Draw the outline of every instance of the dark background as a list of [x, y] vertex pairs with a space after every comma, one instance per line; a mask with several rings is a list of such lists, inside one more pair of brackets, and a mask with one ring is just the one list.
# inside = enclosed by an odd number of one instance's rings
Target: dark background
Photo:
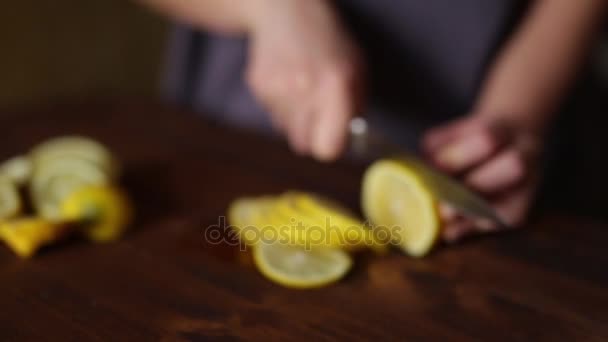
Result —
[[160, 69], [168, 24], [163, 19], [132, 1], [124, 0], [20, 0], [3, 2], [0, 12], [0, 41], [2, 45], [0, 56], [0, 108], [28, 106], [85, 97], [114, 96], [156, 96]]

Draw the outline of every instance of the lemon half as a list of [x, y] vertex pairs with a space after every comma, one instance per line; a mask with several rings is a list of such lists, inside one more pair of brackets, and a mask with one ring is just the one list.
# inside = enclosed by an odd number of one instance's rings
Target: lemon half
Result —
[[417, 173], [415, 168], [405, 161], [395, 160], [381, 160], [369, 167], [364, 177], [362, 189], [362, 207], [367, 218], [375, 225], [392, 232], [393, 241], [399, 244], [406, 253], [415, 257], [421, 257], [425, 255], [431, 250], [439, 235], [440, 225], [436, 200]]

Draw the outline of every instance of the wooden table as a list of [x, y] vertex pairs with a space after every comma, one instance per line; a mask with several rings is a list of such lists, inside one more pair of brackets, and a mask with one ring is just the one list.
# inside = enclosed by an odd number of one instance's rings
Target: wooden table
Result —
[[280, 287], [260, 277], [246, 256], [233, 247], [205, 243], [205, 228], [216, 224], [233, 198], [248, 194], [278, 193], [291, 188], [321, 192], [357, 209], [361, 174], [365, 166], [344, 162], [327, 166], [293, 156], [282, 143], [242, 132], [216, 127], [182, 111], [141, 104], [109, 105], [88, 103], [4, 115], [0, 122], [2, 129], [1, 159], [26, 151], [32, 145], [48, 137], [70, 133], [88, 134], [108, 144], [125, 162], [124, 183], [137, 204], [138, 216], [132, 232], [122, 241], [107, 245], [92, 245], [75, 239], [47, 249], [33, 260], [19, 260], [4, 247], [0, 248], [0, 341], [9, 340], [100, 340], [111, 341], [227, 339], [383, 340], [456, 339], [508, 340], [523, 339], [569, 340], [608, 339], [608, 225], [546, 211], [527, 230], [473, 240], [457, 246], [441, 246], [429, 257], [418, 261], [396, 253], [386, 256], [358, 255], [356, 265], [347, 278], [333, 286], [317, 290], [296, 291]]

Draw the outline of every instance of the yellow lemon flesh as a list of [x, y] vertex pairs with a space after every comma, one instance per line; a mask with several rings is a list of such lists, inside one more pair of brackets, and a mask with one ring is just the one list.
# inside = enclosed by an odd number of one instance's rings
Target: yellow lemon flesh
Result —
[[[228, 219], [231, 227], [243, 242], [249, 245], [255, 245], [263, 240], [263, 233], [271, 231], [263, 227], [268, 221], [264, 217], [269, 209], [273, 206], [276, 200], [271, 197], [261, 197], [259, 198], [241, 198], [234, 201], [230, 206], [228, 210]], [[266, 238], [271, 239], [268, 233]]]
[[83, 228], [84, 234], [91, 240], [95, 242], [108, 242], [120, 238], [128, 226], [131, 216], [131, 206], [126, 196], [119, 189], [108, 186], [85, 186], [69, 194], [61, 204], [61, 216], [63, 220], [79, 223]]
[[110, 175], [105, 172], [95, 164], [85, 159], [70, 158], [64, 157], [58, 157], [50, 161], [35, 168], [32, 177], [30, 188], [31, 197], [35, 208], [40, 215], [45, 218], [55, 220], [60, 219], [60, 205], [67, 196], [81, 188], [92, 185], [103, 185], [110, 184], [111, 180]]
[[35, 254], [38, 249], [57, 240], [62, 237], [67, 230], [65, 225], [40, 218], [19, 218], [5, 221], [0, 223], [0, 238], [19, 256], [23, 258], [28, 258]]
[[18, 190], [15, 184], [5, 176], [0, 175], [0, 220], [7, 219], [16, 216], [20, 212], [21, 208], [21, 202]]
[[[298, 232], [293, 230], [292, 226], [291, 217], [299, 217], [299, 213], [291, 211], [291, 207], [286, 204], [286, 196], [272, 197], [267, 196], [256, 198], [244, 198], [234, 201], [229, 208], [228, 213], [230, 223], [242, 240], [253, 248], [254, 263], [260, 272], [270, 280], [287, 287], [304, 289], [320, 287], [334, 282], [343, 277], [351, 267], [352, 261], [349, 255], [340, 248], [329, 248], [332, 246], [316, 246], [312, 248], [304, 247], [307, 243], [311, 244], [309, 232]], [[306, 223], [317, 221], [306, 217]]]
[[343, 208], [327, 200], [323, 200], [314, 195], [300, 192], [289, 192], [279, 196], [268, 196], [256, 198], [244, 198], [234, 201], [229, 210], [229, 220], [243, 241], [248, 244], [254, 244], [262, 241], [271, 242], [277, 242], [309, 248], [340, 248], [348, 250], [358, 250], [369, 247], [377, 251], [385, 251], [385, 245], [377, 240], [372, 231]]
[[345, 208], [330, 200], [311, 194], [299, 192], [288, 192], [280, 197], [275, 204], [275, 214], [282, 215], [284, 222], [290, 222], [292, 227], [303, 229], [310, 241], [303, 241], [305, 245], [314, 246], [342, 248], [348, 250], [358, 250], [369, 247], [378, 252], [386, 252], [386, 245], [377, 240], [372, 230], [367, 228], [362, 221], [358, 219]]
[[109, 185], [117, 177], [118, 167], [116, 162], [108, 149], [96, 141], [89, 138], [77, 136], [63, 136], [46, 141], [35, 147], [29, 154], [32, 167], [31, 176], [30, 193], [34, 207], [39, 215], [45, 218], [53, 220], [61, 219], [61, 204], [67, 196], [81, 188], [92, 185]]
[[270, 280], [287, 287], [301, 289], [316, 288], [328, 285], [342, 278], [350, 269], [352, 265], [352, 260], [348, 254], [340, 249], [317, 249], [307, 250], [302, 247], [274, 243], [272, 244], [261, 243], [256, 245], [253, 252], [254, 262], [260, 272]]
[[436, 200], [416, 172], [415, 168], [400, 160], [381, 160], [369, 167], [364, 177], [362, 189], [362, 207], [367, 218], [375, 225], [393, 233], [392, 237], [394, 242], [399, 243], [402, 249], [408, 254], [415, 257], [421, 257], [425, 255], [431, 250], [439, 235], [440, 225], [437, 209]]

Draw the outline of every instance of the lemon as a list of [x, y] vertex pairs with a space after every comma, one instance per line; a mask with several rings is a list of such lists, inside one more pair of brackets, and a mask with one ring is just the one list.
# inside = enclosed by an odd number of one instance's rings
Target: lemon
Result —
[[8, 220], [0, 223], [0, 238], [19, 256], [25, 258], [31, 257], [40, 248], [61, 238], [67, 230], [65, 224], [50, 221], [42, 218], [34, 218], [28, 217]]
[[126, 196], [119, 189], [109, 186], [85, 186], [69, 194], [61, 204], [61, 218], [67, 221], [80, 223], [86, 236], [91, 240], [95, 242], [107, 242], [119, 239], [128, 226], [132, 213], [130, 204]]
[[44, 164], [36, 166], [33, 173], [30, 188], [30, 192], [33, 204], [39, 215], [45, 218], [55, 220], [60, 218], [60, 206], [65, 197], [83, 187], [91, 185], [105, 185], [110, 184], [112, 180], [111, 176], [98, 167], [97, 165], [85, 159], [79, 159], [71, 157], [62, 156], [54, 159]]
[[[269, 230], [264, 227], [270, 225], [268, 218], [267, 219], [268, 212], [272, 207], [276, 200], [274, 197], [266, 196], [257, 198], [241, 198], [232, 202], [228, 210], [228, 220], [232, 228], [242, 241], [249, 245], [254, 245], [262, 241], [264, 232], [268, 233]], [[272, 237], [268, 236], [269, 240]]]
[[377, 251], [385, 251], [385, 246], [376, 239], [372, 231], [366, 227], [363, 222], [350, 213], [343, 207], [331, 201], [312, 194], [300, 192], [288, 192], [280, 197], [275, 204], [275, 212], [283, 217], [284, 222], [290, 224], [295, 234], [303, 231], [304, 235], [300, 240], [300, 244], [313, 247], [335, 247], [350, 250], [357, 250], [370, 247]]
[[246, 244], [253, 245], [262, 241], [269, 242], [275, 242], [312, 248], [340, 248], [348, 250], [358, 250], [369, 247], [379, 251], [385, 251], [385, 246], [375, 239], [373, 232], [339, 206], [319, 199], [315, 195], [299, 192], [289, 192], [279, 196], [268, 196], [257, 198], [244, 198], [234, 201], [228, 211], [229, 221], [241, 238]]
[[307, 250], [302, 247], [286, 245], [277, 243], [269, 244], [261, 243], [256, 245], [253, 252], [254, 262], [258, 269], [264, 276], [270, 280], [286, 287], [302, 289], [316, 288], [330, 284], [342, 278], [350, 269], [352, 265], [352, 260], [346, 252], [340, 249], [317, 249]]
[[412, 165], [400, 160], [381, 160], [369, 167], [365, 174], [362, 187], [362, 205], [365, 215], [374, 225], [379, 226], [392, 232], [393, 241], [397, 242], [406, 253], [415, 257], [421, 257], [427, 254], [432, 248], [438, 237], [440, 228], [440, 222], [437, 209], [436, 200]]
[[0, 164], [0, 174], [8, 178], [17, 185], [24, 185], [30, 178], [32, 170], [31, 160], [25, 156], [18, 156], [10, 159]]
[[0, 220], [5, 219], [12, 217], [16, 215], [20, 212], [21, 208], [21, 201], [18, 190], [15, 184], [5, 176], [0, 175]]
[[118, 165], [110, 152], [105, 146], [94, 140], [86, 137], [78, 136], [62, 136], [45, 141], [34, 148], [30, 153], [31, 160], [35, 166], [44, 168], [45, 164], [52, 162], [57, 158], [85, 160], [96, 165], [105, 172], [113, 176], [118, 172]]

